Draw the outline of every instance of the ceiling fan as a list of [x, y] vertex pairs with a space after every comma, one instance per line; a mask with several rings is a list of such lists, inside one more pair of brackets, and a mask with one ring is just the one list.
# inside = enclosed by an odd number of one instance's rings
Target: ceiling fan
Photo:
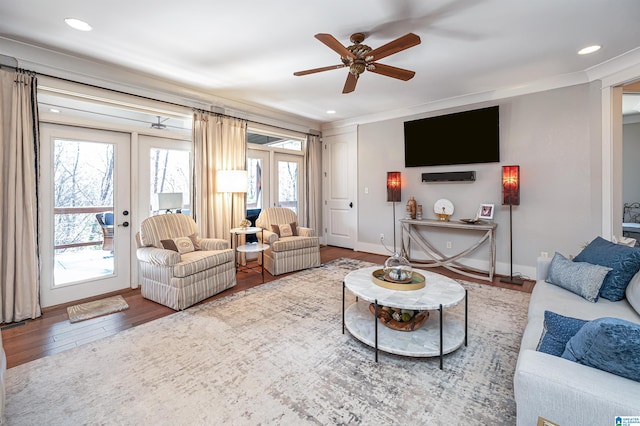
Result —
[[412, 33], [407, 34], [375, 49], [363, 44], [365, 33], [355, 33], [349, 38], [353, 45], [346, 47], [339, 42], [336, 38], [329, 34], [320, 33], [315, 35], [317, 39], [339, 54], [342, 64], [295, 72], [294, 76], [301, 76], [319, 72], [348, 67], [349, 71], [342, 93], [349, 93], [354, 91], [359, 77], [365, 70], [386, 76], [406, 81], [414, 77], [415, 72], [408, 70], [378, 63], [378, 60], [420, 44], [420, 37]]

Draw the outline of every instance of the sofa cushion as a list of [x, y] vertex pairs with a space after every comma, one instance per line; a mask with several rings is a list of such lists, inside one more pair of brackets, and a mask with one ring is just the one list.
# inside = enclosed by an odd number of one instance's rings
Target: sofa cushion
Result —
[[633, 307], [636, 312], [640, 315], [640, 272], [637, 272], [632, 279], [627, 287], [625, 293], [628, 303]]
[[637, 381], [640, 381], [640, 331], [640, 325], [617, 318], [605, 317], [588, 322], [570, 339], [562, 356], [563, 358], [602, 370]]
[[584, 262], [573, 262], [556, 252], [551, 262], [546, 281], [552, 284], [557, 285], [578, 295], [591, 302], [597, 302], [600, 290], [604, 280], [607, 275], [612, 268], [592, 264]]
[[606, 277], [600, 290], [600, 296], [609, 300], [614, 301], [622, 300], [625, 296], [625, 290], [631, 279], [640, 269], [640, 249], [624, 246], [607, 241], [600, 237], [597, 237], [573, 260], [577, 262], [586, 262], [612, 268], [613, 270]]
[[564, 353], [567, 342], [589, 321], [564, 316], [550, 311], [544, 311], [544, 326], [543, 333], [538, 346], [537, 351], [560, 357]]

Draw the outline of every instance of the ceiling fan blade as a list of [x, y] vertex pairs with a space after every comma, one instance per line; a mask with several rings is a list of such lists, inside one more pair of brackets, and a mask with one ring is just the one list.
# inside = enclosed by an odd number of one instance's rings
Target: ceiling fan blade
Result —
[[296, 76], [301, 76], [319, 72], [328, 71], [330, 70], [342, 68], [346, 66], [347, 65], [341, 64], [337, 64], [339, 65], [335, 65], [318, 68], [301, 71], [296, 72], [292, 73]]
[[404, 69], [391, 66], [378, 63], [371, 63], [372, 67], [370, 67], [366, 70], [368, 71], [390, 77], [398, 79], [405, 81], [409, 80], [414, 77], [415, 73], [416, 72]]
[[315, 38], [316, 38], [337, 53], [342, 57], [356, 58], [356, 56], [337, 40], [332, 35], [323, 33], [315, 34]]
[[358, 79], [358, 77], [352, 73], [348, 73], [348, 75], [342, 93], [344, 94], [353, 92], [355, 90]]
[[370, 51], [367, 55], [367, 57], [373, 57], [373, 60], [379, 60], [383, 58], [393, 54], [417, 45], [421, 43], [421, 40], [419, 36], [413, 33], [410, 33], [403, 36], [384, 45]]

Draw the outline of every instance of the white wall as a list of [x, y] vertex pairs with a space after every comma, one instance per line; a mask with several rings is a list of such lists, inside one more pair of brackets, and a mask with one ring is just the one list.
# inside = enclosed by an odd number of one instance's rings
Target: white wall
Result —
[[[536, 259], [541, 251], [558, 251], [568, 256], [579, 252], [582, 245], [599, 235], [601, 223], [601, 127], [594, 118], [600, 110], [600, 94], [596, 83], [551, 90], [509, 99], [360, 125], [358, 136], [358, 192], [359, 204], [358, 233], [359, 249], [384, 253], [378, 241], [379, 234], [384, 232], [386, 241], [391, 247], [393, 232], [391, 203], [386, 202], [386, 172], [397, 170], [403, 173], [402, 203], [396, 204], [396, 217], [402, 218], [406, 202], [412, 194], [424, 208], [425, 218], [433, 217], [433, 204], [439, 197], [453, 201], [455, 212], [451, 220], [473, 217], [480, 203], [495, 203], [494, 219], [497, 224], [497, 272], [509, 274], [509, 208], [501, 205], [501, 165], [518, 164], [521, 168], [521, 205], [513, 207], [514, 271], [533, 277]], [[403, 121], [488, 106], [500, 104], [501, 163], [409, 168], [404, 168]], [[421, 174], [426, 172], [461, 171], [476, 170], [476, 182], [421, 183]], [[445, 253], [453, 254], [472, 240], [468, 235], [446, 233], [434, 234], [438, 249]], [[488, 257], [483, 253], [473, 256], [479, 261]], [[446, 241], [452, 241], [453, 249], [446, 249]]]

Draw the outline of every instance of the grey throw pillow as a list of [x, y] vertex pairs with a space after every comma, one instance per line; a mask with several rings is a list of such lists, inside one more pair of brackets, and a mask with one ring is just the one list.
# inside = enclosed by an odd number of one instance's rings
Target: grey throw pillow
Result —
[[597, 302], [600, 290], [604, 280], [611, 268], [597, 265], [593, 265], [585, 262], [574, 262], [567, 259], [559, 253], [556, 252], [551, 262], [546, 282], [553, 284], [579, 295], [590, 302]]

